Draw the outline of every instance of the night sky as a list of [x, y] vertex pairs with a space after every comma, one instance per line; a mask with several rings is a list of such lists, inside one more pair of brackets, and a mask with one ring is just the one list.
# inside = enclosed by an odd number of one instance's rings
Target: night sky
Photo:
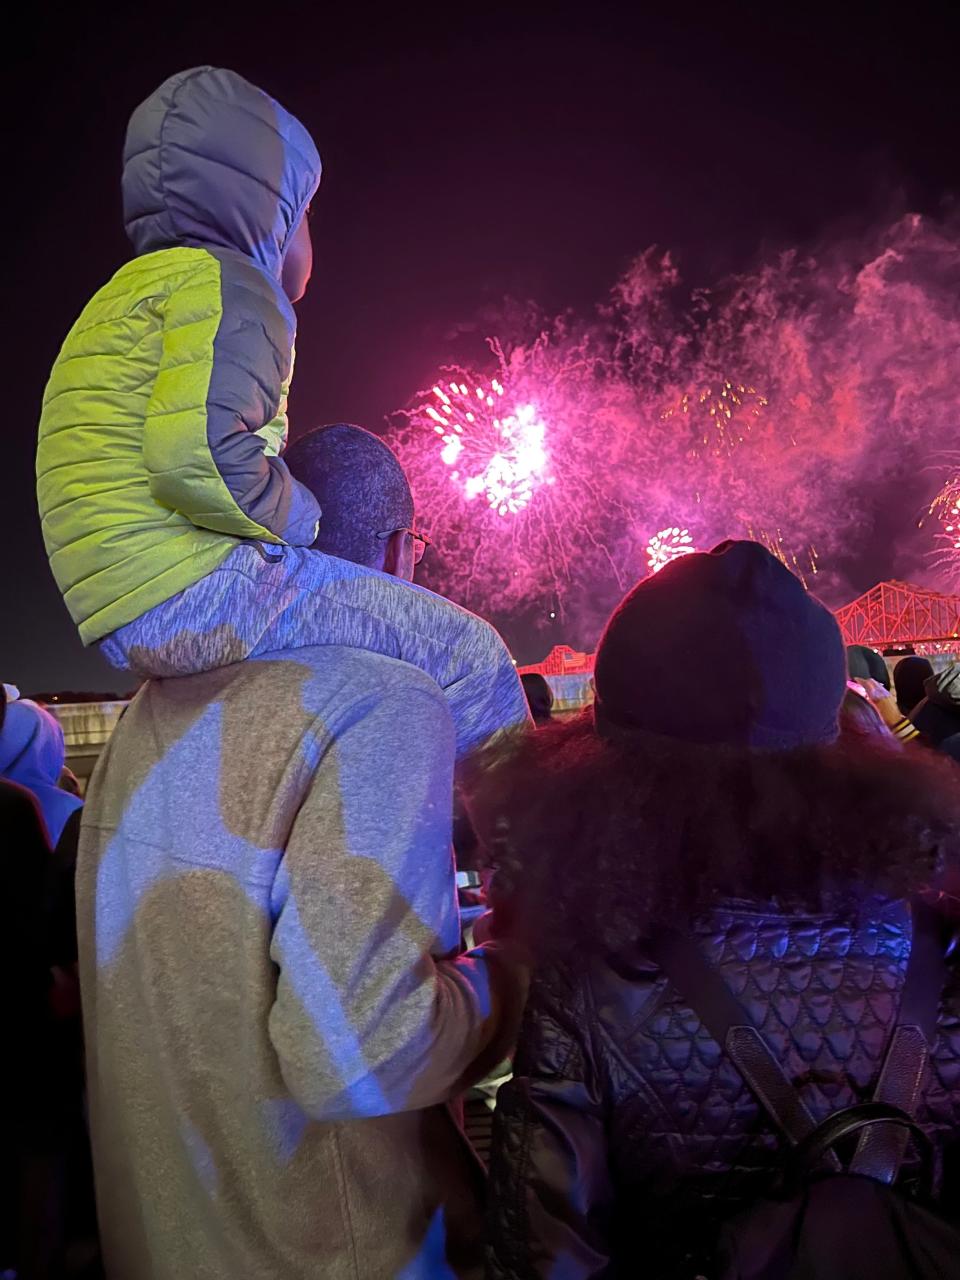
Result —
[[8, 137], [4, 437], [9, 448], [0, 676], [28, 691], [127, 687], [94, 652], [82, 650], [47, 567], [35, 508], [33, 459], [40, 395], [60, 343], [82, 306], [129, 254], [120, 219], [119, 158], [127, 115], [167, 74], [204, 62], [233, 67], [276, 96], [305, 122], [319, 143], [325, 169], [314, 222], [317, 263], [312, 287], [300, 309], [297, 373], [290, 407], [294, 434], [326, 421], [350, 420], [375, 429], [428, 380], [465, 334], [483, 337], [483, 312], [507, 296], [534, 299], [551, 311], [595, 305], [635, 253], [654, 242], [673, 249], [688, 280], [706, 283], [780, 246], [812, 243], [835, 229], [856, 229], [899, 209], [940, 212], [960, 189], [957, 73], [960, 12], [955, 4], [902, 6], [896, 24], [878, 6], [667, 5], [490, 6], [262, 6], [252, 26], [236, 6], [193, 5], [75, 6], [83, 15], [60, 17], [47, 7], [4, 78]]

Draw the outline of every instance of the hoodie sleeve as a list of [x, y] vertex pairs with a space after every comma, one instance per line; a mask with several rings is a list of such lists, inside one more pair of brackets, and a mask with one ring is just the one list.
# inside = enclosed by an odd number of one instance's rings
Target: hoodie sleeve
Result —
[[161, 361], [145, 419], [144, 456], [152, 496], [163, 505], [188, 517], [197, 526], [238, 537], [308, 546], [314, 541], [320, 512], [314, 497], [291, 476], [284, 462], [266, 451], [277, 417], [284, 411], [285, 385], [290, 373], [293, 332], [292, 313], [281, 303], [274, 284], [259, 268], [235, 255], [199, 251], [197, 269], [155, 304], [162, 308]]
[[270, 952], [279, 974], [268, 1026], [286, 1084], [304, 1110], [318, 1120], [343, 1120], [420, 1109], [449, 1099], [471, 1075], [501, 1060], [518, 1022], [523, 983], [507, 949], [496, 944], [457, 957], [460, 932], [453, 859], [450, 845], [454, 740], [450, 715], [438, 690], [411, 671], [408, 680], [369, 706], [356, 709], [324, 755], [290, 835], [274, 892], [276, 918]]

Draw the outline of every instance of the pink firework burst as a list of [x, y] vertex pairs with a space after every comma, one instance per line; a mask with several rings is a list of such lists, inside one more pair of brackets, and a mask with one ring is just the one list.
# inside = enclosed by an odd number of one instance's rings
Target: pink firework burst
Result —
[[450, 480], [461, 489], [467, 500], [481, 499], [501, 517], [515, 515], [528, 506], [540, 486], [553, 484], [546, 441], [547, 429], [535, 403], [512, 403], [505, 398], [505, 388], [497, 377], [488, 381], [474, 378], [471, 385], [454, 381], [433, 386], [430, 400], [418, 409], [433, 422], [433, 429], [442, 443], [440, 459], [450, 470]]
[[695, 553], [697, 549], [693, 544], [693, 538], [687, 529], [673, 526], [659, 531], [648, 540], [646, 552], [650, 574], [655, 574], [676, 559]]
[[590, 596], [586, 606], [599, 614], [621, 594], [636, 573], [625, 566], [639, 561], [615, 552], [619, 541], [631, 535], [631, 513], [607, 477], [627, 469], [631, 399], [618, 384], [608, 389], [594, 374], [591, 351], [573, 341], [554, 341], [543, 335], [531, 344], [512, 346], [507, 356], [496, 339], [489, 342], [497, 364], [490, 373], [449, 365], [433, 385], [396, 416], [391, 439], [407, 471], [417, 501], [418, 518], [435, 538], [435, 550], [425, 571], [425, 583], [484, 614], [541, 619], [567, 615], [571, 584], [589, 584]]

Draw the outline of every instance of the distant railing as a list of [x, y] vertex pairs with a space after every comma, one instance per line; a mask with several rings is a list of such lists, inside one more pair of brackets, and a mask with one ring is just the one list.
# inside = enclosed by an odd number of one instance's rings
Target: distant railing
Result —
[[85, 753], [92, 747], [96, 752], [107, 743], [127, 704], [125, 700], [85, 703], [47, 703], [48, 710], [55, 715], [63, 730], [68, 756], [78, 753]]
[[896, 580], [881, 582], [849, 604], [836, 611], [835, 615], [847, 644], [862, 644], [880, 651], [911, 648], [918, 653], [934, 654], [960, 651], [960, 596], [943, 594]]

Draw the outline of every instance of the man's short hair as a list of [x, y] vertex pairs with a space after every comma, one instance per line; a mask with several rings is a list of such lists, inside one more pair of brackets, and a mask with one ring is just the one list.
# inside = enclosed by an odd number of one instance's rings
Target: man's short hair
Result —
[[378, 566], [384, 551], [384, 539], [377, 536], [413, 526], [415, 501], [401, 464], [390, 448], [376, 435], [359, 426], [341, 423], [320, 427], [297, 439], [283, 454], [292, 474], [316, 496], [322, 512], [318, 536], [313, 547], [333, 555], [366, 566]]

